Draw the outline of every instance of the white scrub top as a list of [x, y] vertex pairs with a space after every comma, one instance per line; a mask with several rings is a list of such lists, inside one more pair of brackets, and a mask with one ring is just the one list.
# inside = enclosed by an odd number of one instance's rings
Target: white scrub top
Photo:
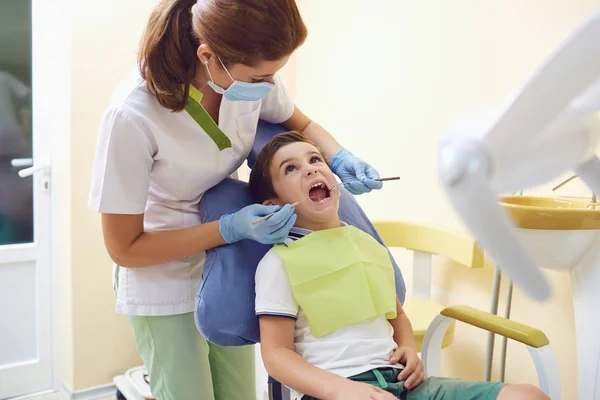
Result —
[[[219, 112], [218, 127], [199, 104], [202, 95], [195, 89], [185, 110], [175, 113], [161, 106], [148, 90], [138, 72], [134, 70], [116, 89], [100, 125], [88, 205], [96, 212], [122, 214], [144, 214], [144, 230], [149, 231], [173, 230], [191, 227], [201, 223], [198, 206], [204, 192], [234, 173], [243, 163], [252, 148], [259, 118], [272, 123], [280, 123], [292, 117], [294, 106], [279, 77], [275, 76], [273, 89], [263, 100], [251, 102], [231, 102], [223, 97]], [[193, 311], [195, 292], [200, 280], [206, 254], [202, 252], [177, 261], [141, 268], [116, 267], [113, 273], [117, 286], [116, 313], [151, 316], [182, 314]]]

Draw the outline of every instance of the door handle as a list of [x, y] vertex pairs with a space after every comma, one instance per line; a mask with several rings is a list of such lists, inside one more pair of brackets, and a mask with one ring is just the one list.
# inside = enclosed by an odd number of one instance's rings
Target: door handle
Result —
[[[42, 173], [42, 183], [44, 191], [48, 191], [50, 187], [50, 175], [51, 167], [50, 162], [46, 162], [39, 164], [33, 165], [28, 168], [23, 169], [18, 171], [19, 177], [24, 178], [31, 176], [37, 173]], [[20, 163], [23, 167], [27, 164], [31, 165], [30, 159], [16, 159], [12, 161], [17, 160], [17, 164]], [[16, 165], [14, 166], [20, 166]]]
[[11, 160], [11, 166], [14, 167], [29, 167], [33, 166], [33, 159], [31, 158], [17, 158]]
[[28, 177], [36, 173], [40, 172], [44, 172], [44, 175], [49, 175], [50, 169], [50, 165], [46, 163], [45, 164], [37, 165], [18, 171], [18, 175], [22, 178]]

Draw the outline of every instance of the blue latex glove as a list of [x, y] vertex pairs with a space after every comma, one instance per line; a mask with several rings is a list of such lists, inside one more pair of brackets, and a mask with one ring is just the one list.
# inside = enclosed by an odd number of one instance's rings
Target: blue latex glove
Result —
[[[274, 244], [283, 243], [289, 232], [295, 222], [297, 217], [294, 212], [294, 208], [287, 204], [282, 208], [279, 206], [267, 206], [258, 204], [254, 204], [243, 208], [235, 213], [223, 215], [219, 221], [219, 230], [225, 241], [230, 244], [244, 239], [251, 239], [264, 244]], [[277, 212], [268, 219], [255, 224], [252, 223], [261, 217], [273, 212]]]
[[363, 182], [353, 182], [344, 186], [354, 195], [358, 195], [363, 193], [367, 193], [374, 189], [382, 189], [382, 182], [372, 180], [380, 177], [377, 171], [367, 163], [355, 156], [345, 149], [341, 149], [330, 159], [330, 169], [340, 178], [342, 182], [361, 181]]

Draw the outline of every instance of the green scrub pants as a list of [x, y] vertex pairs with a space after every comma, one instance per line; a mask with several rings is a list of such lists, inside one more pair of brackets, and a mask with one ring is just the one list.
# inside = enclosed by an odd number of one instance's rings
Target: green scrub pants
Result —
[[179, 315], [151, 317], [141, 316], [128, 316], [128, 321], [133, 331], [138, 351], [150, 375], [151, 392], [157, 400], [256, 400], [256, 395], [254, 346], [232, 347], [220, 347], [207, 342], [196, 329], [193, 312]]

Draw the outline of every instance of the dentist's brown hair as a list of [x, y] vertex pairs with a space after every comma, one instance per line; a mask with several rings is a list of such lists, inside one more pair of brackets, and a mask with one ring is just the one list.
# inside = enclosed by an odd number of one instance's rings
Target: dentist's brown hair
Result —
[[233, 64], [241, 64], [255, 66], [262, 61], [276, 61], [293, 53], [306, 39], [307, 31], [294, 0], [161, 0], [152, 13], [147, 24], [140, 46], [138, 61], [141, 76], [146, 80], [148, 88], [162, 106], [173, 111], [183, 111], [188, 100], [190, 83], [196, 75], [199, 62], [197, 51], [200, 44], [205, 43], [210, 47], [226, 66]]

